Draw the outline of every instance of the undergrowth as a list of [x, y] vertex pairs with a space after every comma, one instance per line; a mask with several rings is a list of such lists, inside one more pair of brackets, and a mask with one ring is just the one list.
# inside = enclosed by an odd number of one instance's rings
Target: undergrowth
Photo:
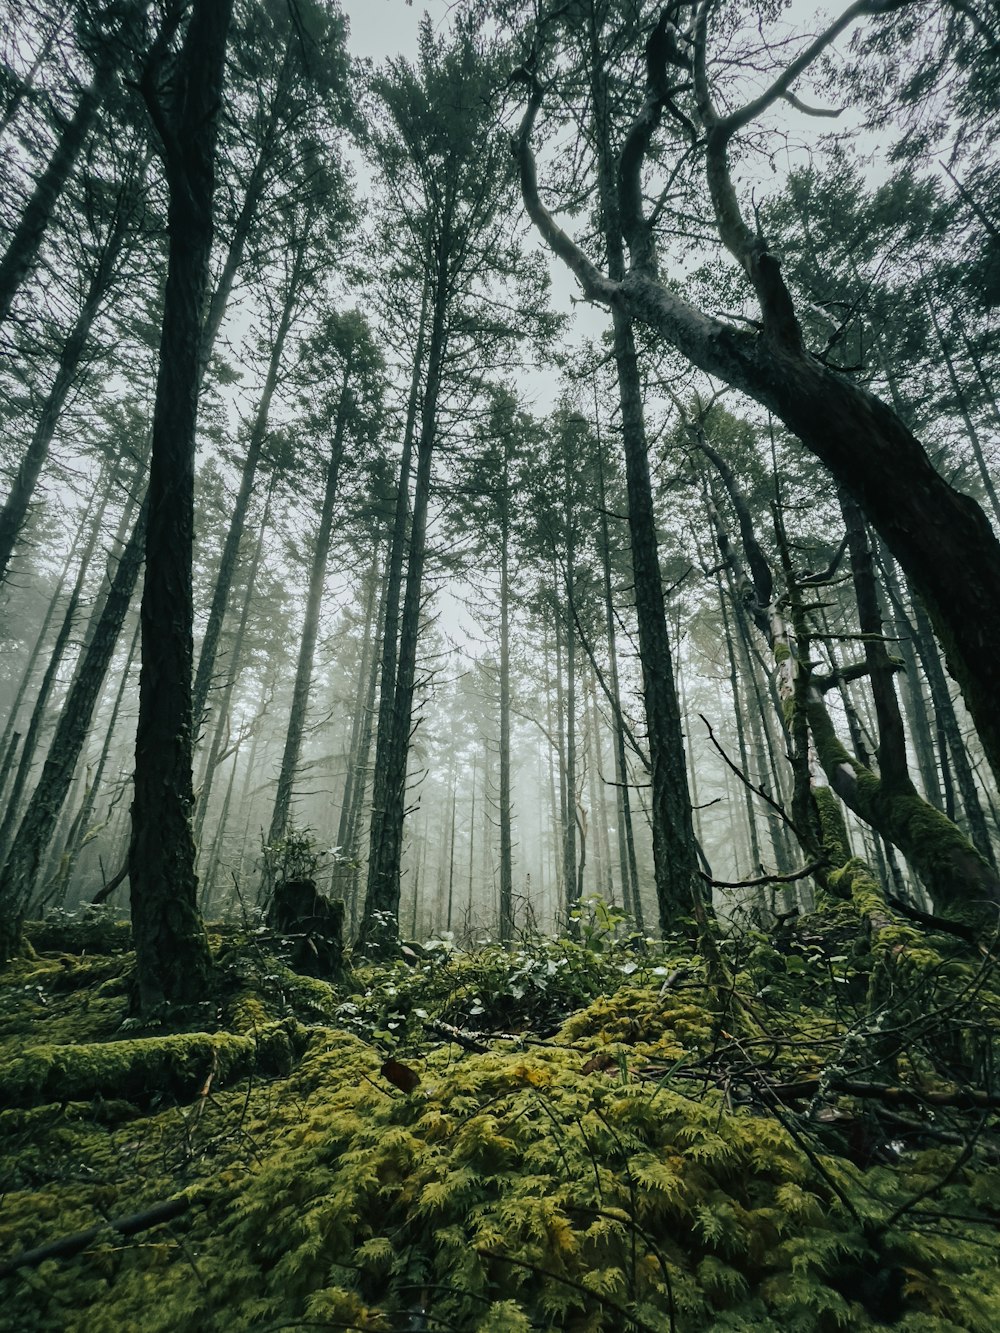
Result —
[[[392, 964], [360, 966], [341, 989], [292, 973], [265, 932], [217, 932], [219, 995], [189, 1032], [143, 1031], [128, 1020], [128, 954], [71, 954], [72, 933], [11, 966], [0, 981], [0, 1255], [8, 1258], [98, 1225], [80, 1254], [27, 1264], [0, 1278], [5, 1323], [22, 1331], [337, 1328], [389, 1331], [654, 1330], [994, 1330], [1000, 1316], [1000, 1159], [991, 1061], [1000, 1005], [990, 959], [960, 940], [910, 929], [872, 941], [848, 904], [834, 904], [773, 938], [750, 931], [720, 941], [726, 981], [680, 938], [653, 943], [603, 930], [464, 953], [442, 938]], [[179, 1201], [173, 1220], [125, 1235], [109, 1223], [167, 1200]]]

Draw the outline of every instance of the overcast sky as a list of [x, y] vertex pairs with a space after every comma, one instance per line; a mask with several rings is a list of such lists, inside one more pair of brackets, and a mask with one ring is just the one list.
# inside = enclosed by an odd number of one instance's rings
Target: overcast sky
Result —
[[408, 4], [403, 0], [341, 0], [343, 10], [350, 22], [349, 50], [356, 56], [370, 58], [377, 63], [389, 56], [399, 54], [411, 56], [415, 53], [418, 24], [423, 13], [427, 10], [435, 22], [444, 21], [449, 7], [448, 0], [429, 0]]

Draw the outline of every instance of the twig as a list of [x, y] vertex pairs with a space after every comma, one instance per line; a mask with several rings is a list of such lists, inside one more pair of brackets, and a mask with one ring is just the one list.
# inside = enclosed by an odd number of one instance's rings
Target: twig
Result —
[[752, 783], [739, 767], [727, 754], [715, 736], [712, 726], [703, 713], [697, 714], [707, 729], [710, 742], [728, 766], [745, 785], [774, 809], [785, 823], [796, 835], [801, 842], [801, 835], [798, 829], [781, 804], [773, 799], [762, 785], [758, 786]]
[[186, 1195], [156, 1204], [141, 1212], [116, 1218], [19, 1254], [0, 1264], [0, 1279], [24, 1267], [36, 1267], [47, 1260], [73, 1257], [90, 1246], [107, 1228], [127, 1237], [134, 1235], [177, 1218], [189, 1210], [193, 1201]]

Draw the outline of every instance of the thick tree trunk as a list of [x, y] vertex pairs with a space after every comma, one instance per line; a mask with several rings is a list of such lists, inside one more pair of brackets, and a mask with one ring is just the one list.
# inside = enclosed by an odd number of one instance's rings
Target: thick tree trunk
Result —
[[267, 841], [269, 847], [284, 838], [288, 825], [293, 790], [304, 732], [327, 565], [332, 536], [333, 516], [344, 450], [344, 438], [350, 398], [346, 374], [338, 406], [333, 444], [326, 470], [323, 501], [313, 554], [307, 598], [288, 725]]
[[215, 144], [221, 107], [224, 64], [232, 0], [195, 0], [179, 61], [174, 70], [170, 111], [159, 103], [159, 89], [147, 90], [158, 128], [163, 130], [169, 192], [168, 265], [153, 427], [145, 581], [142, 602], [141, 666], [132, 831], [128, 857], [139, 1008], [148, 1014], [167, 1004], [191, 1004], [206, 998], [212, 960], [197, 905], [197, 882], [192, 831], [192, 564], [194, 456], [204, 312], [212, 241]]

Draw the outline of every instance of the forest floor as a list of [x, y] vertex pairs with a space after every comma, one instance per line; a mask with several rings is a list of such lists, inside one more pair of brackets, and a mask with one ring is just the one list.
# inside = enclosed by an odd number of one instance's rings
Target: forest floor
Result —
[[291, 971], [286, 943], [263, 930], [212, 927], [219, 992], [183, 1029], [148, 1029], [129, 1017], [129, 927], [101, 914], [32, 927], [32, 951], [0, 975], [0, 1325], [23, 1333], [273, 1329], [409, 1331], [632, 1330], [994, 1330], [1000, 1326], [1000, 1101], [993, 1075], [1000, 991], [988, 950], [903, 925], [876, 946], [849, 903], [833, 903], [773, 935], [732, 931], [706, 959], [687, 941], [620, 938], [604, 910], [587, 915], [574, 939], [526, 938], [508, 952], [492, 945], [465, 954], [443, 939], [388, 965], [359, 965], [339, 987]]

